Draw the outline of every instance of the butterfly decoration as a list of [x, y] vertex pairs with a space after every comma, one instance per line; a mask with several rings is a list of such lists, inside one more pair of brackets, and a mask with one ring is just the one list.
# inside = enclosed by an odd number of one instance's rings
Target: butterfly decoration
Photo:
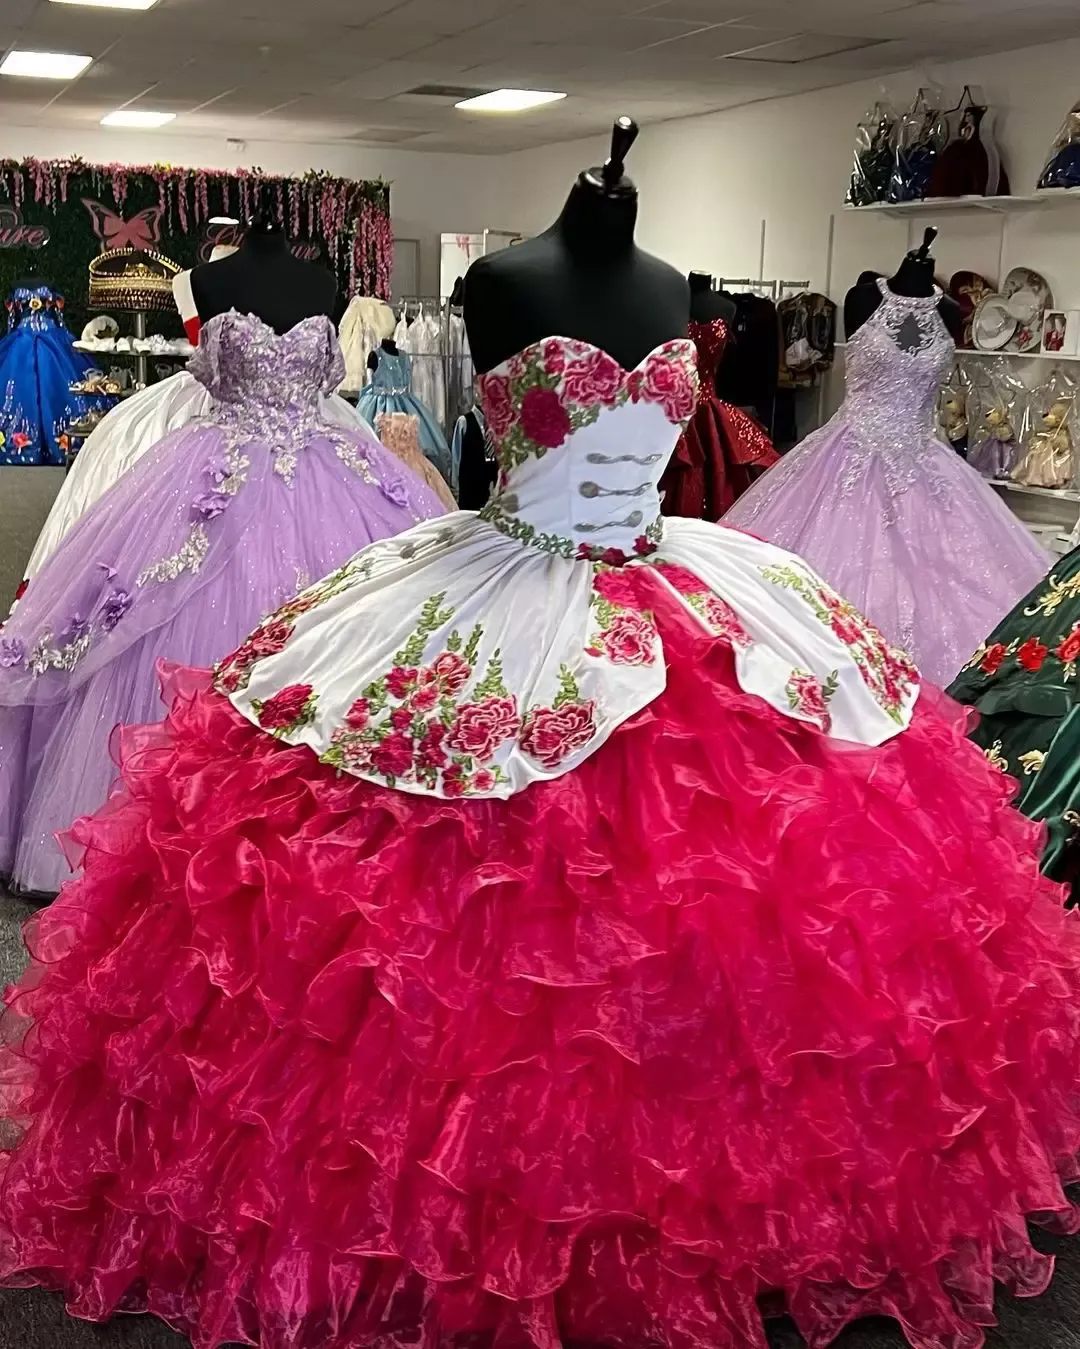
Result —
[[89, 199], [82, 199], [82, 203], [90, 214], [93, 221], [95, 233], [101, 242], [101, 251], [128, 248], [151, 250], [159, 243], [161, 218], [165, 209], [159, 205], [144, 209], [127, 221], [114, 211], [100, 203]]

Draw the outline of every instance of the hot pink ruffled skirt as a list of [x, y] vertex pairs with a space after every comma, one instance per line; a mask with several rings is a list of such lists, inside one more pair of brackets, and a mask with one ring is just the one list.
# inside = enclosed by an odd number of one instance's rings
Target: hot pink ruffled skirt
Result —
[[765, 1345], [761, 1308], [788, 1308], [814, 1347], [863, 1314], [892, 1315], [920, 1349], [974, 1349], [992, 1321], [995, 1278], [1028, 1295], [1045, 1288], [1053, 1263], [1029, 1244], [1027, 1214], [1072, 1231], [1078, 1219], [1061, 1186], [1077, 1178], [1080, 1141], [1080, 944], [1057, 887], [1038, 877], [1039, 832], [1008, 805], [1010, 786], [965, 739], [959, 710], [927, 690], [911, 730], [877, 751], [833, 742], [738, 690], [729, 647], [701, 632], [659, 588], [650, 598], [670, 660], [668, 690], [574, 773], [501, 802], [413, 798], [342, 776], [252, 728], [195, 671], [171, 674], [168, 723], [118, 736], [122, 780], [106, 808], [71, 832], [86, 873], [27, 929], [34, 964], [8, 999], [9, 1046], [0, 1060], [3, 1112], [25, 1130], [0, 1163], [0, 1268], [8, 1283], [62, 1287], [76, 1316], [150, 1309], [184, 1331], [200, 1349], [232, 1342], [277, 1349], [482, 1345], [555, 1349], [562, 1342], [728, 1349]]

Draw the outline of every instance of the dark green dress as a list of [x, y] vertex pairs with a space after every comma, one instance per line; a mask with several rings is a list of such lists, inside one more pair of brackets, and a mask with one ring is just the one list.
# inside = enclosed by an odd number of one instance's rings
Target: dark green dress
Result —
[[[1016, 778], [1021, 791], [1016, 804], [1030, 818], [1046, 822], [1050, 831], [1042, 868], [1055, 879], [1074, 882], [1080, 875], [1080, 580], [1080, 551], [1078, 547], [1061, 560], [1037, 587], [1015, 607], [977, 651], [948, 690], [953, 699], [977, 709], [981, 718], [970, 734], [991, 762]], [[1080, 887], [1075, 887], [1074, 897], [1080, 898]]]

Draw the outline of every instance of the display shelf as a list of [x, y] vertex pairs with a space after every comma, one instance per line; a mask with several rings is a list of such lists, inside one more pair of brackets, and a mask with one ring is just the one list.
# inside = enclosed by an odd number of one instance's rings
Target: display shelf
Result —
[[1037, 361], [1061, 363], [1080, 363], [1080, 354], [1051, 353], [1039, 351], [1025, 352], [1005, 350], [989, 351], [979, 349], [957, 348], [956, 355], [958, 359], [994, 359], [1003, 357], [1007, 359], [1023, 361]]
[[1018, 483], [1011, 480], [994, 478], [990, 480], [992, 486], [1000, 490], [1004, 490], [1022, 495], [1039, 497], [1052, 500], [1073, 503], [1080, 503], [1080, 491], [1072, 489], [1055, 489], [1045, 488]]
[[138, 350], [122, 348], [117, 349], [75, 341], [73, 344], [76, 350], [88, 354], [112, 357], [135, 357], [144, 356], [151, 359], [172, 361], [189, 357], [194, 353], [195, 348], [189, 343], [182, 345], [178, 343], [166, 350], [154, 350], [146, 349]]
[[902, 218], [932, 214], [982, 212], [1000, 215], [1074, 204], [1080, 202], [1080, 189], [1045, 189], [1031, 194], [1019, 196], [969, 196], [957, 198], [932, 198], [904, 203], [882, 202], [864, 206], [844, 205], [843, 209], [847, 214], [883, 215]]
[[[993, 359], [1002, 358], [1019, 361], [1035, 361], [1059, 363], [1080, 363], [1080, 355], [1057, 353], [1047, 353], [1039, 351], [1025, 352], [1004, 350], [996, 351], [987, 351], [969, 348], [956, 348], [955, 354], [958, 359]], [[850, 344], [846, 341], [836, 341], [835, 346], [839, 349], [844, 349]]]

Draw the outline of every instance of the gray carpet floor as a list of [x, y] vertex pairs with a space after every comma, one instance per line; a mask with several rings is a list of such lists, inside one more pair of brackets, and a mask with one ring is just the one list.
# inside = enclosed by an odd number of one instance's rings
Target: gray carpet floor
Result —
[[[54, 499], [63, 481], [63, 468], [39, 467], [21, 467], [5, 465], [0, 467], [0, 619], [5, 614], [24, 573], [24, 567]], [[0, 1349], [8, 1349], [1, 1339]]]
[[[125, 1317], [103, 1326], [95, 1326], [67, 1317], [60, 1296], [40, 1292], [0, 1291], [0, 1349], [190, 1349], [189, 1342], [150, 1317]], [[1057, 1274], [1049, 1290], [1041, 1298], [1019, 1301], [1002, 1294], [997, 1308], [1001, 1324], [987, 1335], [987, 1349], [1080, 1349], [1080, 1237], [1058, 1240], [1036, 1233], [1036, 1245], [1058, 1255]], [[0, 893], [0, 986], [18, 977], [24, 960], [20, 928], [32, 909]], [[836, 1349], [904, 1349], [906, 1341], [893, 1324], [885, 1321], [867, 1321], [854, 1326], [836, 1341]], [[803, 1349], [804, 1343], [788, 1323], [778, 1322], [770, 1327], [769, 1349]], [[330, 1343], [320, 1349], [335, 1349]]]

